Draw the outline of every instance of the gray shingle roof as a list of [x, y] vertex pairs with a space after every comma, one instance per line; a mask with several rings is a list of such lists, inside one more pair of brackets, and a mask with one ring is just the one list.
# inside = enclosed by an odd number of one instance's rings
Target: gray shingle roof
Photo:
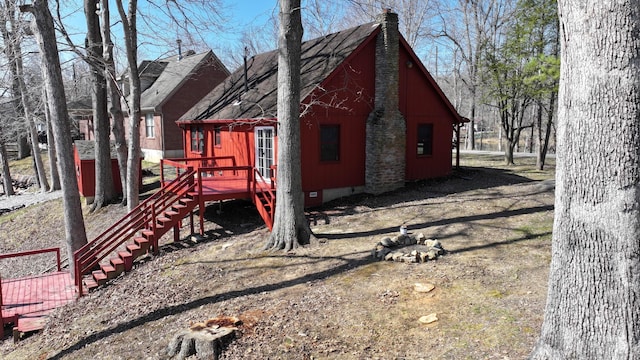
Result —
[[[78, 153], [80, 160], [95, 160], [95, 146], [96, 142], [92, 140], [75, 140], [74, 145]], [[110, 145], [110, 153], [111, 159], [117, 159], [117, 153], [115, 147], [115, 143], [111, 142]]]
[[141, 76], [147, 75], [154, 76], [158, 74], [157, 78], [141, 95], [141, 109], [152, 109], [161, 105], [179, 89], [180, 85], [196, 72], [200, 65], [205, 62], [213, 59], [213, 55], [212, 50], [204, 53], [187, 56], [179, 60], [177, 56], [172, 57], [148, 63], [143, 62], [140, 66], [146, 65], [144, 72]]
[[[216, 87], [183, 116], [180, 120], [236, 119], [276, 118], [277, 109], [277, 50], [257, 55], [247, 60], [247, 83], [248, 91], [245, 92], [244, 67], [242, 66], [235, 71], [222, 83]], [[325, 79], [378, 28], [378, 23], [370, 23], [304, 42], [302, 46], [301, 61], [301, 99], [305, 98], [318, 85]]]

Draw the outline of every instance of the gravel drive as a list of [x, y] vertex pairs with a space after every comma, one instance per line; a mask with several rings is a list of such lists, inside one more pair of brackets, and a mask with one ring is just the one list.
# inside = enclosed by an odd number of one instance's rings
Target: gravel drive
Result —
[[14, 195], [7, 197], [6, 196], [0, 197], [0, 209], [8, 209], [31, 205], [55, 199], [62, 197], [62, 193], [61, 189], [56, 191], [50, 192], [41, 193], [43, 192], [34, 192], [28, 191], [18, 192]]

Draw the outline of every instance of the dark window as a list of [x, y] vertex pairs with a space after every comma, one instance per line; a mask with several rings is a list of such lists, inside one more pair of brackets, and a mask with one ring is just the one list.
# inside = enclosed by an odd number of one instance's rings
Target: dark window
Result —
[[340, 161], [340, 125], [320, 125], [320, 161]]
[[221, 127], [215, 127], [214, 130], [214, 146], [221, 146]]
[[417, 141], [417, 155], [432, 155], [433, 147], [433, 124], [418, 124]]
[[202, 153], [204, 149], [204, 133], [202, 127], [198, 126], [193, 126], [190, 128], [191, 138], [191, 151], [194, 152]]

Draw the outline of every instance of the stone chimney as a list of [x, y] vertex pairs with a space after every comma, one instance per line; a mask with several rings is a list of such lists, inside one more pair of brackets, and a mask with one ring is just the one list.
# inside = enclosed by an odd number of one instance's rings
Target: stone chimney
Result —
[[398, 15], [386, 9], [377, 19], [382, 29], [377, 37], [375, 67], [375, 90], [374, 109], [369, 115], [366, 125], [366, 150], [365, 191], [372, 194], [378, 194], [404, 187], [406, 160], [405, 156], [406, 140], [406, 123], [398, 108], [399, 102], [399, 42]]

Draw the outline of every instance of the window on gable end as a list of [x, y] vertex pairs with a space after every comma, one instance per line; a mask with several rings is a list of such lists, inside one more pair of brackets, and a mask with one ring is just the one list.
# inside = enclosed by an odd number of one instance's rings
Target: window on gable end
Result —
[[340, 161], [340, 125], [320, 125], [320, 161]]
[[432, 155], [433, 153], [433, 124], [418, 124], [417, 135], [417, 155], [421, 156]]

